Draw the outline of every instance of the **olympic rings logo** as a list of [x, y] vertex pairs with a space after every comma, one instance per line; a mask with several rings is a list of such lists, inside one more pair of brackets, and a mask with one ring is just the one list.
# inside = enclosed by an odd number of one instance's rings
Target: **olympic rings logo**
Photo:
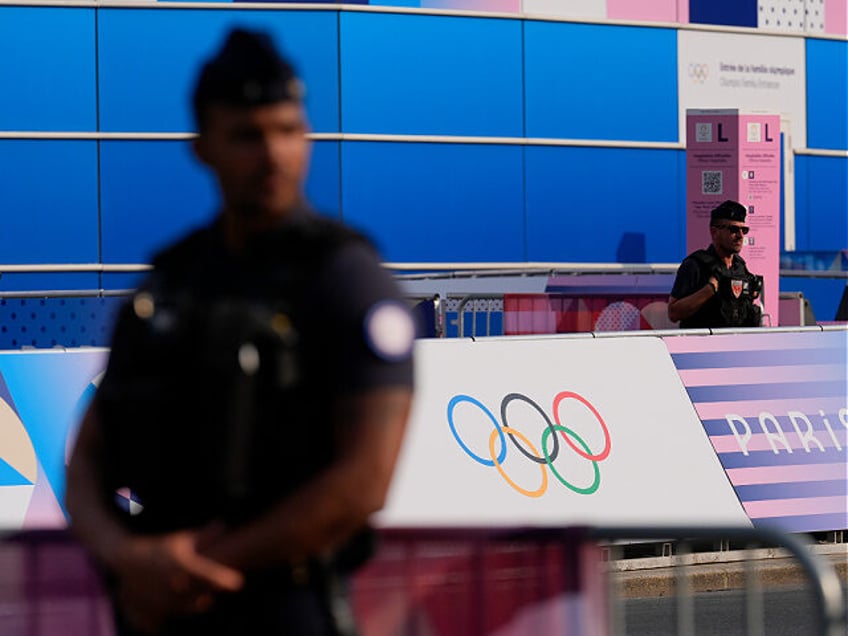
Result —
[[[602, 416], [588, 400], [575, 392], [563, 391], [555, 396], [552, 404], [553, 422], [546, 412], [532, 399], [522, 393], [510, 393], [503, 398], [500, 407], [500, 423], [487, 407], [475, 398], [464, 394], [455, 395], [448, 403], [447, 416], [449, 427], [458, 444], [468, 456], [482, 465], [495, 468], [507, 483], [516, 491], [528, 497], [539, 498], [546, 492], [548, 485], [548, 474], [546, 467], [550, 469], [556, 479], [568, 489], [578, 494], [589, 495], [597, 491], [600, 486], [600, 476], [599, 463], [607, 459], [611, 449], [611, 439], [609, 430]], [[463, 403], [467, 403], [479, 409], [490, 420], [494, 427], [488, 439], [489, 457], [481, 456], [474, 452], [459, 435], [454, 419], [456, 407]], [[600, 425], [604, 436], [604, 447], [599, 453], [593, 453], [586, 442], [572, 429], [564, 425], [560, 419], [560, 405], [565, 400], [575, 400], [587, 408]], [[503, 464], [507, 454], [506, 436], [524, 457], [539, 465], [541, 473], [541, 485], [534, 490], [524, 488], [515, 482], [504, 470]], [[592, 461], [594, 476], [592, 483], [586, 486], [577, 485], [570, 482], [563, 476], [554, 464], [560, 452], [560, 436], [570, 449], [580, 457]], [[541, 453], [527, 436], [509, 424], [508, 407], [514, 400], [528, 405], [542, 417], [546, 426], [540, 441]], [[497, 441], [501, 446], [496, 453]]]
[[709, 74], [709, 66], [706, 64], [690, 63], [688, 67], [688, 76], [701, 85], [707, 78]]

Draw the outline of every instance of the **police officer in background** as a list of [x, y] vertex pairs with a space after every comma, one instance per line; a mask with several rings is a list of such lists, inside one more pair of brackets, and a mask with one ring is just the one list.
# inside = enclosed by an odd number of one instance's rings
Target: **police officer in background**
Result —
[[720, 327], [750, 327], [761, 326], [761, 308], [753, 302], [760, 297], [762, 289], [762, 277], [753, 275], [747, 268], [744, 261], [739, 255], [750, 228], [744, 224], [747, 210], [738, 202], [726, 200], [711, 211], [710, 231], [712, 242], [708, 248], [695, 251], [683, 260], [678, 270], [668, 303], [668, 317], [673, 322], [680, 322], [681, 328]]
[[217, 177], [222, 203], [216, 219], [156, 255], [152, 271], [118, 317], [106, 373], [82, 424], [67, 472], [67, 503], [72, 529], [100, 568], [113, 598], [118, 634], [274, 634], [321, 635], [353, 632], [354, 626], [345, 589], [346, 576], [369, 557], [369, 516], [383, 506], [401, 444], [411, 402], [414, 326], [406, 304], [371, 244], [363, 236], [310, 210], [301, 194], [310, 153], [300, 80], [266, 34], [236, 28], [201, 71], [195, 89], [196, 155]]

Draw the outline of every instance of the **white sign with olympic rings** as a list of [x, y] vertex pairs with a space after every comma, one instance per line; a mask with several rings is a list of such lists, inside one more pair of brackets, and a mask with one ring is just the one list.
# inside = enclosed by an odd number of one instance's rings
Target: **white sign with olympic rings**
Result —
[[424, 340], [416, 343], [416, 397], [410, 426], [387, 505], [377, 518], [381, 525], [477, 525], [750, 524], [708, 440], [663, 342], [658, 338], [629, 338], [543, 337], [538, 339]]
[[677, 35], [678, 73], [679, 137], [683, 143], [687, 138], [686, 109], [721, 109], [730, 107], [745, 111], [762, 111], [781, 114], [781, 118], [791, 120], [791, 142], [794, 148], [805, 148], [807, 140], [805, 39], [800, 37], [680, 30]]

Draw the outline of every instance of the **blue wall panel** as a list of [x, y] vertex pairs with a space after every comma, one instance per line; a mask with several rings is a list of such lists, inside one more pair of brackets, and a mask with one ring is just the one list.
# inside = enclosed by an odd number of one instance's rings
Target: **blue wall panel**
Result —
[[[309, 85], [309, 107], [316, 132], [348, 132], [517, 136], [664, 141], [677, 141], [676, 29], [446, 16], [397, 15], [331, 11], [17, 7], [0, 7], [0, 81], [14, 99], [0, 100], [0, 130], [96, 131], [95, 51], [100, 54], [100, 121], [103, 131], [185, 131], [193, 129], [188, 100], [199, 63], [217, 47], [229, 26], [243, 24], [268, 29], [301, 67]], [[389, 260], [493, 260], [678, 261], [684, 254], [684, 177], [681, 151], [372, 143], [324, 141], [315, 144], [307, 194], [317, 209], [364, 227], [378, 240]], [[156, 248], [214, 214], [218, 200], [212, 180], [190, 155], [187, 142], [102, 141], [102, 227], [98, 228], [97, 142], [0, 140], [3, 173], [0, 194], [4, 223], [0, 247], [5, 263], [97, 262], [101, 240], [103, 262], [146, 262]], [[800, 155], [796, 157], [796, 233], [798, 250], [836, 250], [848, 247], [848, 159]], [[848, 42], [810, 39], [806, 41], [808, 98], [808, 147], [848, 149]], [[26, 280], [22, 275], [4, 279], [4, 289]], [[53, 286], [36, 276], [34, 287]]]
[[0, 7], [0, 81], [3, 97], [0, 101], [0, 131], [91, 131], [96, 129], [96, 123], [94, 10], [77, 8], [34, 8]]
[[[147, 263], [156, 250], [191, 229], [210, 220], [218, 212], [219, 200], [217, 188], [211, 174], [193, 157], [190, 141], [104, 141], [101, 154], [103, 261], [107, 263]], [[314, 206], [337, 219], [339, 209], [338, 142], [318, 142], [313, 147], [312, 170], [306, 186], [307, 196]]]
[[102, 143], [101, 155], [102, 195], [102, 254], [104, 263], [147, 263], [157, 250], [189, 229], [209, 220], [217, 211], [217, 200], [214, 182], [192, 155], [189, 142], [173, 141], [107, 141]]
[[809, 220], [810, 214], [808, 190], [809, 192], [808, 164], [809, 156], [796, 154], [794, 166], [795, 186], [795, 229], [796, 249], [800, 251], [810, 250], [809, 233]]
[[527, 231], [528, 261], [599, 262], [675, 262], [685, 255], [685, 218], [680, 212], [683, 163], [679, 151], [609, 149], [562, 147], [532, 147], [527, 149]]
[[231, 26], [240, 25], [267, 30], [297, 66], [307, 85], [307, 106], [314, 129], [323, 132], [339, 131], [337, 17], [334, 12], [270, 11], [223, 11], [115, 9], [100, 9], [99, 30], [101, 127], [105, 131], [143, 131], [166, 132], [195, 130], [189, 103], [196, 75], [200, 66], [219, 46]]
[[812, 148], [848, 150], [848, 42], [833, 40], [818, 40], [808, 39], [806, 43], [807, 113], [807, 145]]
[[809, 302], [816, 321], [831, 321], [835, 319], [846, 284], [845, 279], [812, 278], [792, 277], [781, 277], [779, 289], [783, 292], [802, 292], [804, 296]]
[[0, 210], [2, 214], [2, 230], [0, 234], [0, 257], [4, 263], [38, 264], [43, 263], [94, 263], [98, 262], [97, 201], [97, 160], [96, 141], [18, 140], [0, 140], [0, 157], [5, 158], [2, 173], [3, 184], [0, 188]]
[[806, 249], [821, 250], [839, 250], [848, 248], [848, 158], [808, 156], [805, 162], [807, 173], [807, 207], [809, 234], [809, 245]]
[[520, 261], [525, 259], [523, 217], [522, 148], [515, 146], [480, 146], [452, 144], [419, 144], [347, 142], [342, 145], [342, 166], [343, 220], [365, 231], [374, 238], [387, 261]]
[[676, 30], [668, 29], [528, 21], [525, 26], [526, 110], [526, 136], [592, 139], [678, 141], [677, 58]]
[[[64, 272], [60, 273], [50, 272], [18, 272], [14, 273], [4, 272], [0, 278], [0, 291], [34, 291], [79, 290], [93, 290], [100, 288], [98, 273], [86, 272]], [[47, 262], [40, 260], [38, 264], [44, 264]], [[1, 323], [4, 316], [0, 316]], [[18, 264], [21, 261], [13, 261]]]
[[758, 27], [758, 0], [689, 0], [689, 22], [696, 23], [750, 27]]
[[27, 347], [48, 348], [58, 346], [72, 347], [87, 346], [109, 346], [115, 314], [123, 299], [118, 297], [54, 297], [50, 298], [18, 298], [0, 299], [0, 350]]
[[330, 217], [338, 219], [340, 215], [340, 142], [328, 141], [313, 142], [310, 172], [305, 186], [307, 198], [313, 207]]
[[101, 275], [101, 286], [107, 290], [126, 290], [133, 289], [139, 285], [146, 274], [143, 272], [137, 272], [125, 273], [121, 272], [111, 273], [105, 273]]
[[340, 33], [341, 41], [342, 125], [345, 132], [413, 134], [522, 136], [521, 26], [519, 21], [476, 18], [356, 13], [341, 13]]

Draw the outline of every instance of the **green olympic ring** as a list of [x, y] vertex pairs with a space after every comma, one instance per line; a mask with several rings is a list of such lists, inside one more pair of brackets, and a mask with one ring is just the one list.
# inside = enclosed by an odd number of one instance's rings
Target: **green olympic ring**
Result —
[[597, 491], [600, 485], [600, 471], [598, 465], [598, 461], [592, 460], [594, 471], [594, 481], [590, 486], [583, 488], [572, 484], [565, 479], [557, 470], [550, 458], [547, 448], [547, 441], [550, 435], [556, 430], [566, 433], [575, 438], [586, 453], [591, 454], [590, 448], [580, 436], [574, 431], [562, 425], [555, 425], [545, 429], [542, 438], [542, 450], [548, 465], [558, 480], [568, 488], [576, 493], [586, 495], [592, 494]]

